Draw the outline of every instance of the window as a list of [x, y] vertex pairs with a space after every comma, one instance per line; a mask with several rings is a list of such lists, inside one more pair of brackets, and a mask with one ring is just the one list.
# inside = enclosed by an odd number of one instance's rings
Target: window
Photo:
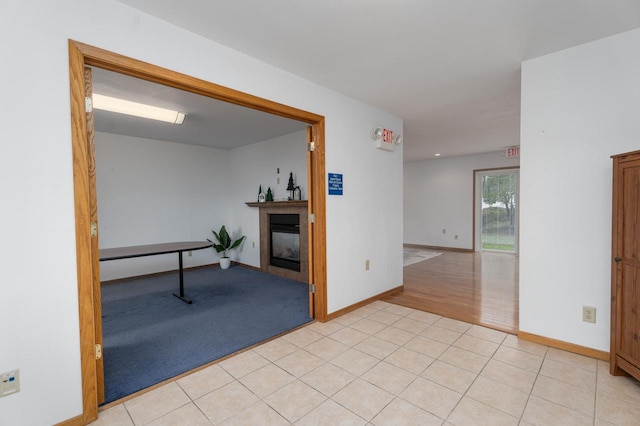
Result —
[[500, 170], [476, 171], [476, 251], [490, 250], [517, 253], [518, 241], [518, 201], [519, 171], [515, 169], [504, 169]]

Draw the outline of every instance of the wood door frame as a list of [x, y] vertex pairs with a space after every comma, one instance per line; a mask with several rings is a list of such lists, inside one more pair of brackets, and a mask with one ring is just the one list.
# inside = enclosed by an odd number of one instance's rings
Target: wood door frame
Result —
[[326, 286], [326, 223], [324, 117], [319, 115], [281, 104], [160, 67], [69, 39], [69, 59], [74, 198], [80, 341], [82, 391], [82, 423], [86, 424], [96, 419], [98, 411], [95, 350], [95, 328], [97, 320], [94, 299], [94, 283], [92, 261], [98, 254], [91, 250], [91, 201], [96, 199], [95, 191], [91, 189], [89, 174], [89, 148], [87, 138], [87, 120], [85, 110], [84, 66], [93, 66], [146, 80], [246, 107], [311, 124], [315, 148], [310, 160], [308, 200], [309, 213], [315, 214], [315, 222], [309, 226], [313, 252], [309, 259], [316, 291], [313, 300], [316, 320], [323, 322], [327, 320]]
[[[96, 225], [96, 233], [97, 231], [98, 218], [97, 193], [97, 182], [95, 157], [94, 118], [93, 110], [85, 113], [87, 124], [87, 160], [89, 165], [88, 172], [88, 181], [90, 194], [94, 195], [89, 197], [90, 207], [90, 219], [91, 226]], [[100, 282], [100, 260], [98, 255], [92, 255], [92, 292], [94, 315], [95, 320], [94, 340], [97, 348], [100, 347], [100, 353], [103, 345], [101, 293]], [[99, 403], [103, 402], [105, 398], [104, 391], [104, 357], [101, 356], [96, 362], [97, 399]], [[86, 96], [92, 98], [93, 88], [92, 68], [86, 66], [84, 70], [85, 84], [84, 84]], [[99, 240], [97, 235], [91, 239], [91, 254], [99, 253]]]

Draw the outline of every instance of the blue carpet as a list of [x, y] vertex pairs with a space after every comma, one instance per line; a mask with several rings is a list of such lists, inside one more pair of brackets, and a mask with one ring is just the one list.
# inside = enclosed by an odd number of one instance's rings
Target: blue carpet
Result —
[[308, 288], [306, 284], [270, 275], [239, 266], [233, 266], [229, 269], [203, 268], [185, 271], [185, 296], [194, 301], [190, 306], [172, 295], [178, 288], [178, 273], [174, 273], [106, 285], [102, 286], [103, 346], [105, 380], [105, 403], [113, 401], [311, 321], [308, 314]]

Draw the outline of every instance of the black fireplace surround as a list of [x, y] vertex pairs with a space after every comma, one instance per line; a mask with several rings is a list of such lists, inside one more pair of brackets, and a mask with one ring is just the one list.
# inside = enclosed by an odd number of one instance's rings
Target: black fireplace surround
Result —
[[269, 214], [269, 227], [270, 231], [269, 235], [270, 245], [270, 263], [271, 265], [296, 271], [300, 271], [300, 235], [299, 214]]

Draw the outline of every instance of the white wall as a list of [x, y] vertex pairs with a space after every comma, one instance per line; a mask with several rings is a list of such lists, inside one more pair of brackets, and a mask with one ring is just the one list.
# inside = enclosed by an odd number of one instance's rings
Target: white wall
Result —
[[[609, 351], [611, 236], [611, 207], [612, 155], [638, 149], [640, 145], [640, 30], [635, 30], [525, 62], [522, 67], [521, 172], [520, 313], [520, 330], [605, 351]], [[582, 305], [597, 307], [597, 324], [582, 322]]]
[[[218, 230], [224, 224], [233, 236], [246, 235], [247, 241], [231, 253], [231, 257], [251, 266], [260, 267], [259, 221], [257, 209], [246, 206], [246, 201], [256, 201], [259, 185], [263, 186], [265, 192], [270, 186], [276, 199], [287, 197], [286, 189], [290, 171], [294, 174], [294, 182], [302, 188], [305, 195], [307, 190], [306, 151], [306, 131], [300, 131], [288, 135], [230, 150], [153, 140], [96, 132], [96, 157], [100, 248], [178, 241], [204, 240], [212, 237], [211, 229]], [[101, 277], [102, 281], [177, 269], [177, 254], [157, 256], [101, 262]], [[192, 251], [192, 257], [183, 256], [185, 268], [218, 263], [218, 256], [213, 249]], [[280, 168], [280, 184], [276, 182]]]
[[[479, 169], [514, 167], [519, 165], [519, 158], [506, 158], [503, 152], [433, 159], [422, 161], [404, 163], [404, 243], [443, 247], [466, 249], [473, 249], [473, 171]], [[514, 140], [514, 145], [519, 144]], [[441, 233], [444, 228], [446, 233]], [[457, 241], [454, 235], [458, 235]]]
[[[350, 117], [353, 125], [335, 123], [328, 118], [326, 139], [334, 142], [326, 154], [326, 173], [343, 174], [343, 195], [326, 195], [327, 225], [327, 255], [328, 293], [333, 294], [328, 299], [328, 311], [333, 312], [362, 300], [364, 295], [374, 296], [392, 288], [402, 285], [402, 145], [392, 152], [376, 149], [366, 129], [384, 127], [402, 135], [403, 130], [401, 121], [388, 116], [367, 114], [351, 109], [356, 106], [345, 103], [338, 106], [335, 111], [337, 116]], [[370, 259], [370, 269], [365, 271], [365, 262]]]
[[[218, 229], [229, 218], [226, 196], [228, 191], [229, 151], [207, 147], [189, 145], [96, 132], [95, 139], [100, 248], [149, 244], [176, 241], [197, 241], [212, 237], [211, 228]], [[140, 258], [101, 262], [101, 280], [107, 280], [177, 269], [179, 256], [173, 254]], [[184, 256], [184, 267], [198, 266], [218, 262], [213, 249], [192, 251], [192, 257]]]
[[[258, 209], [246, 206], [246, 202], [256, 202], [260, 184], [265, 194], [270, 187], [276, 199], [287, 198], [288, 194], [286, 190], [290, 173], [293, 173], [294, 183], [302, 188], [302, 198], [307, 200], [307, 158], [306, 129], [262, 142], [230, 150], [230, 171], [229, 175], [233, 189], [229, 195], [229, 202], [233, 207], [233, 214], [230, 220], [233, 230], [241, 229], [243, 235], [247, 235], [247, 239], [243, 245], [242, 250], [233, 254], [244, 264], [260, 267], [260, 247], [259, 214]], [[279, 176], [280, 184], [276, 183]], [[280, 168], [280, 175], [276, 173]]]
[[[0, 335], [4, 341], [0, 353], [0, 372], [20, 368], [21, 392], [0, 399], [1, 420], [7, 424], [26, 425], [52, 424], [79, 415], [82, 410], [73, 189], [69, 96], [68, 43], [69, 38], [321, 115], [326, 117], [326, 170], [345, 174], [345, 196], [327, 199], [327, 289], [329, 313], [402, 283], [402, 152], [388, 153], [374, 150], [368, 136], [371, 127], [380, 125], [402, 133], [402, 120], [151, 17], [111, 0], [93, 1], [70, 0], [58, 1], [33, 0], [26, 2], [12, 1], [4, 5], [0, 39], [16, 41], [2, 44], [0, 53], [6, 64], [0, 86], [2, 94], [0, 140], [4, 141], [0, 158], [0, 192], [3, 196], [0, 253], [2, 308], [0, 312]], [[372, 258], [372, 270], [364, 273], [364, 256]]]

